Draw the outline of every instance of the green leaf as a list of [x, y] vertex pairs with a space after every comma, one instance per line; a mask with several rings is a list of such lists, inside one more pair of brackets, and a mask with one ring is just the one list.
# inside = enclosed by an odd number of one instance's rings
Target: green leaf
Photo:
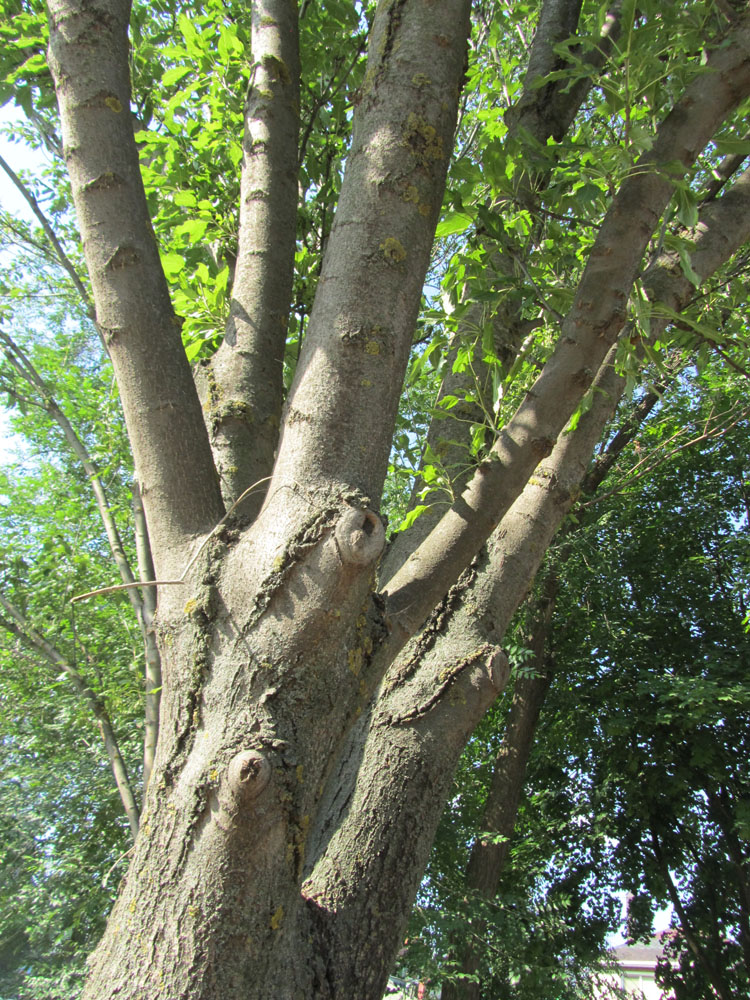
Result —
[[465, 232], [472, 224], [474, 220], [469, 214], [462, 212], [452, 212], [447, 214], [441, 222], [437, 225], [435, 236], [439, 239]]
[[680, 222], [688, 228], [694, 228], [698, 220], [698, 201], [696, 196], [692, 190], [687, 187], [679, 186], [675, 193], [677, 205], [677, 216]]
[[162, 84], [167, 87], [175, 84], [194, 71], [192, 66], [186, 65], [182, 66], [173, 67], [165, 71], [162, 77]]
[[417, 505], [410, 511], [407, 514], [398, 526], [396, 530], [398, 532], [404, 531], [411, 527], [418, 518], [422, 514], [428, 509], [430, 505]]
[[185, 266], [185, 259], [179, 254], [175, 252], [170, 252], [161, 255], [162, 266], [168, 279], [173, 278], [183, 270]]
[[175, 238], [187, 237], [190, 243], [198, 243], [203, 237], [209, 224], [209, 220], [205, 219], [193, 219], [181, 224], [175, 229], [174, 234]]

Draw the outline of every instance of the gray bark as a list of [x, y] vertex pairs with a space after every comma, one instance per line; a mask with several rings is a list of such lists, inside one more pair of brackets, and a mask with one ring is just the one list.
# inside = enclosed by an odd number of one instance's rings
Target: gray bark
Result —
[[99, 323], [115, 370], [151, 534], [157, 573], [167, 579], [180, 568], [194, 536], [211, 529], [224, 512], [202, 414], [162, 270], [141, 179], [131, 113], [127, 34], [130, 6], [127, 0], [103, 0], [83, 5], [71, 0], [54, 0], [49, 6], [50, 37], [49, 58], [61, 114], [63, 145]]
[[[51, 3], [51, 51], [67, 153], [99, 320], [107, 333], [133, 443], [159, 578], [184, 579], [183, 586], [161, 587], [154, 625], [162, 655], [161, 731], [134, 856], [83, 993], [92, 998], [335, 998], [353, 990], [372, 1000], [380, 996], [463, 744], [508, 677], [501, 634], [528, 585], [593, 447], [582, 431], [554, 441], [599, 370], [623, 323], [624, 307], [648, 239], [672, 191], [665, 163], [690, 164], [729, 111], [750, 90], [749, 25], [741, 21], [734, 41], [710, 56], [711, 68], [667, 117], [651, 151], [625, 183], [603, 225], [554, 356], [458, 502], [379, 595], [373, 582], [385, 535], [377, 510], [389, 453], [394, 419], [445, 182], [470, 23], [467, 0], [390, 0], [378, 6], [342, 190], [303, 351], [283, 417], [278, 452], [264, 505], [251, 525], [225, 522], [209, 442], [176, 329], [147, 219], [128, 116], [126, 5], [110, 0]], [[395, 657], [438, 604], [426, 630], [401, 659]], [[529, 476], [553, 448], [549, 475]], [[503, 518], [489, 554], [474, 558]]]
[[421, 292], [441, 203], [456, 121], [456, 87], [464, 67], [470, 8], [467, 3], [440, 3], [428, 25], [406, 0], [396, 0], [382, 9], [373, 25], [367, 71], [353, 127], [353, 137], [339, 203], [324, 258], [322, 272], [294, 383], [286, 407], [283, 431], [272, 486], [319, 485], [371, 498], [380, 497], [391, 445], [392, 430], [418, 312]]
[[[376, 684], [371, 655], [386, 631], [381, 604], [372, 594], [373, 570], [384, 541], [383, 526], [366, 499], [380, 496], [394, 416], [445, 180], [468, 30], [468, 4], [455, 0], [429, 8], [414, 0], [381, 6], [373, 27], [368, 79], [354, 126], [354, 138], [313, 315], [286, 414], [279, 454], [263, 511], [247, 530], [221, 530], [206, 548], [182, 587], [161, 588], [156, 624], [163, 656], [162, 727], [142, 824], [131, 867], [103, 941], [93, 958], [85, 996], [293, 997], [334, 995], [329, 972], [309, 943], [313, 928], [299, 889], [309, 830], [314, 826], [332, 760]], [[391, 932], [369, 970], [371, 997], [381, 991], [397, 941]]]
[[[450, 779], [467, 736], [507, 679], [500, 643], [509, 622], [526, 595], [553, 536], [578, 495], [593, 450], [623, 391], [624, 379], [613, 369], [614, 349], [598, 374], [592, 408], [582, 416], [575, 433], [562, 435], [549, 458], [542, 462], [491, 538], [488, 553], [477, 560], [440, 605], [421, 634], [393, 664], [373, 705], [353, 732], [330, 779], [322, 822], [310, 832], [311, 858], [304, 891], [310, 900], [324, 952], [336, 955], [344, 948], [364, 963], [368, 942], [395, 924], [404, 930], [404, 902], [414, 897], [437, 826]], [[690, 262], [706, 278], [750, 238], [750, 191], [745, 174], [699, 223], [700, 235]], [[692, 296], [694, 288], [666, 256], [649, 276], [648, 287], [661, 289], [659, 298], [678, 312]], [[356, 938], [349, 929], [345, 943], [340, 938], [346, 914], [369, 913]], [[497, 800], [492, 805], [495, 816], [512, 804]], [[381, 896], [374, 888], [385, 884], [389, 891]], [[401, 769], [407, 769], [411, 779], [401, 782]], [[367, 850], [351, 852], [354, 845], [365, 844]]]
[[[524, 320], [518, 301], [501, 301], [494, 310], [481, 303], [472, 304], [459, 326], [459, 333], [448, 360], [448, 373], [442, 383], [436, 406], [447, 396], [458, 396], [459, 403], [438, 420], [432, 420], [425, 444], [441, 461], [454, 495], [462, 493], [475, 470], [475, 463], [469, 460], [470, 423], [487, 423], [495, 401], [491, 398], [492, 378], [489, 366], [483, 361], [482, 330], [486, 323], [492, 323], [494, 346], [501, 375], [507, 375], [525, 341], [544, 322]], [[564, 135], [584, 100], [619, 35], [621, 3], [612, 4], [599, 37], [588, 40], [592, 48], [582, 59], [589, 73], [571, 87], [568, 81], [554, 81], [541, 88], [536, 83], [564, 63], [554, 50], [555, 45], [576, 33], [581, 4], [576, 0], [546, 0], [533, 41], [523, 90], [519, 103], [506, 114], [509, 139], [523, 131], [543, 146], [549, 137]], [[388, 581], [440, 521], [453, 500], [445, 490], [434, 489], [426, 498], [428, 506], [409, 530], [398, 534], [383, 560], [380, 571], [382, 581]], [[499, 247], [486, 237], [483, 241], [487, 252], [484, 281], [502, 286], [517, 276], [519, 260], [523, 260], [528, 251], [507, 237]], [[519, 203], [535, 207], [549, 179], [546, 172], [527, 168], [520, 173], [516, 196]], [[478, 341], [469, 371], [452, 372], [458, 344], [464, 344]], [[415, 507], [426, 484], [417, 476], [410, 506]], [[466, 393], [475, 393], [479, 402], [466, 402]]]
[[[297, 149], [299, 125], [299, 62], [296, 0], [265, 0], [253, 4], [252, 39], [253, 74], [246, 101], [244, 148], [241, 182], [239, 243], [228, 326], [220, 349], [198, 374], [215, 458], [227, 507], [251, 485], [271, 475], [281, 419], [283, 362], [293, 274], [297, 213]], [[244, 503], [243, 515], [258, 514], [265, 491], [260, 490]]]
[[[551, 669], [540, 666], [533, 677], [518, 678], [502, 745], [495, 762], [492, 780], [480, 829], [505, 838], [499, 843], [479, 839], [474, 843], [465, 875], [466, 890], [494, 898], [507, 860], [536, 725], [552, 679]], [[750, 237], [750, 176], [749, 172], [742, 175], [713, 210], [702, 209], [696, 232], [697, 240], [691, 259], [698, 269], [696, 273], [705, 280]], [[631, 417], [580, 480], [583, 493], [590, 497], [601, 485], [619, 455], [658, 401], [658, 394], [648, 393], [633, 410]], [[692, 285], [666, 253], [645, 273], [644, 284], [650, 298], [661, 301], [675, 311], [683, 309], [693, 294]], [[600, 432], [589, 433], [597, 424], [602, 427], [622, 394], [625, 380], [609, 369], [597, 395], [592, 412], [584, 417], [584, 435], [590, 438], [583, 450], [590, 453], [589, 444]], [[540, 621], [531, 643], [537, 664], [543, 664], [549, 619], [554, 606], [554, 583], [552, 579], [546, 589]], [[447, 1000], [473, 1000], [480, 995], [481, 981], [463, 980], [446, 984], [443, 992]], [[468, 976], [476, 975], [480, 960], [470, 942], [457, 950], [462, 957], [461, 972]], [[653, 322], [652, 337], [657, 338], [668, 323], [662, 318]], [[537, 512], [538, 521], [555, 522], [554, 514]], [[568, 492], [571, 499], [579, 492], [574, 485]]]
[[143, 794], [144, 802], [154, 762], [158, 742], [162, 679], [161, 658], [153, 626], [157, 605], [157, 589], [154, 585], [155, 575], [145, 514], [137, 480], [134, 480], [132, 490], [136, 549], [140, 581], [151, 585], [142, 588], [141, 616], [145, 632], [144, 725]]
[[639, 159], [638, 168], [623, 183], [600, 228], [555, 351], [512, 419], [501, 431], [487, 461], [482, 463], [462, 495], [402, 568], [388, 583], [390, 615], [405, 639], [414, 633], [445, 591], [445, 586], [453, 584], [501, 519], [540, 460], [548, 454], [624, 324], [625, 308], [644, 250], [673, 191], [670, 173], [678, 162], [687, 168], [709, 140], [717, 122], [723, 120], [750, 85], [750, 19], [744, 18], [734, 41], [715, 51], [709, 59], [712, 71], [691, 84], [662, 124], [650, 150]]

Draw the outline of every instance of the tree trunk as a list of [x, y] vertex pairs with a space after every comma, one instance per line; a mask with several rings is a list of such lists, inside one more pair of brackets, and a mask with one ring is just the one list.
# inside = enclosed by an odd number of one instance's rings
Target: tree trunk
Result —
[[[470, 26], [468, 0], [384, 0], [377, 7], [341, 193], [302, 353], [276, 435], [279, 374], [258, 406], [265, 429], [253, 459], [265, 471], [276, 453], [265, 502], [252, 523], [226, 518], [216, 467], [225, 471], [224, 496], [233, 498], [250, 476], [248, 421], [222, 418], [206, 427], [167, 291], [141, 185], [129, 111], [127, 29], [129, 6], [121, 0], [50, 0], [50, 54], [73, 190], [100, 323], [117, 373], [158, 576], [163, 580], [154, 625], [163, 664], [159, 739], [133, 859], [90, 971], [83, 997], [292, 1000], [381, 996], [462, 747], [508, 677], [502, 634], [528, 587], [592, 451], [591, 430], [558, 437], [594, 379], [604, 379], [645, 249], [673, 191], [673, 178], [692, 163], [728, 112], [750, 91], [747, 19], [669, 115], [607, 212], [552, 358], [456, 501], [378, 593], [374, 579], [386, 536], [377, 509], [387, 468], [395, 417], [445, 185]], [[215, 367], [229, 393], [248, 391], [244, 359], [279, 346], [273, 327], [289, 290], [283, 274], [269, 297], [272, 324], [255, 341], [246, 321], [259, 293], [250, 258], [275, 229], [244, 184], [238, 290], [227, 348]], [[286, 113], [266, 116], [261, 95], [247, 107], [244, 179], [249, 185], [263, 158], [252, 137], [255, 126], [271, 129], [287, 151], [296, 134], [288, 88], [296, 78], [293, 5], [267, 2], [253, 38]], [[278, 268], [289, 250], [291, 213], [286, 211]], [[553, 474], [529, 478], [550, 452]], [[549, 4], [574, 16], [577, 3]], [[235, 454], [243, 468], [228, 475]]]

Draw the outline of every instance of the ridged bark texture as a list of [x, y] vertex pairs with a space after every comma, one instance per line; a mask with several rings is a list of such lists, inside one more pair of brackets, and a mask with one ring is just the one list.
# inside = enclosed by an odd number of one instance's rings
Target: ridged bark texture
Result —
[[[530, 394], [453, 507], [379, 595], [373, 582], [385, 535], [377, 508], [388, 460], [394, 419], [443, 193], [466, 54], [469, 0], [381, 0], [374, 19], [367, 72], [355, 116], [352, 145], [306, 341], [284, 414], [278, 453], [264, 505], [253, 522], [220, 521], [223, 508], [206, 432], [150, 234], [127, 109], [127, 5], [110, 0], [52, 0], [51, 13], [53, 66], [63, 117], [68, 159], [100, 323], [108, 336], [133, 443], [159, 575], [180, 576], [199, 538], [204, 543], [182, 586], [161, 588], [154, 624], [163, 660], [160, 737], [133, 859], [84, 990], [85, 999], [299, 1000], [357, 995], [379, 1000], [462, 747], [508, 677], [501, 638], [583, 473], [604, 417], [597, 401], [572, 435], [557, 436], [593, 379], [605, 382], [612, 370], [602, 364], [622, 328], [625, 305], [646, 244], [673, 190], [667, 164], [690, 165], [728, 111], [750, 90], [749, 26], [745, 19], [662, 126], [652, 149], [622, 186], [598, 236], [557, 349]], [[260, 327], [247, 319], [267, 262], [261, 237], [272, 202], [242, 187], [246, 235], [228, 346], [249, 344]], [[241, 488], [262, 448], [259, 439], [239, 443], [249, 422], [217, 418], [215, 445], [221, 464], [236, 444], [239, 473], [228, 495]], [[245, 181], [268, 152], [254, 122], [273, 130], [271, 109], [261, 93], [250, 98]], [[259, 4], [258, 48], [292, 17], [294, 8]], [[269, 48], [264, 68], [281, 95], [293, 82], [292, 58]], [[284, 308], [277, 285], [261, 361], [276, 366], [274, 319]], [[257, 356], [239, 346], [229, 367], [248, 394], [243, 365]], [[422, 635], [397, 656], [427, 618]]]
[[[271, 474], [281, 419], [284, 350], [292, 289], [294, 257], [296, 244], [300, 67], [296, 0], [259, 0], [252, 8], [252, 45], [253, 75], [246, 103], [240, 202], [239, 241], [229, 318], [222, 347], [199, 374], [207, 421], [225, 500], [228, 506], [253, 484]], [[260, 489], [244, 502], [243, 515], [254, 515], [260, 508], [265, 491]]]

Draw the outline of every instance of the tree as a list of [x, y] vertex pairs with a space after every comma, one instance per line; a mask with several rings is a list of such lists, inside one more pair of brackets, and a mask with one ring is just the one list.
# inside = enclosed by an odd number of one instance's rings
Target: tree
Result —
[[[677, 996], [739, 995], [747, 990], [746, 938], [747, 832], [743, 819], [744, 781], [737, 764], [747, 733], [746, 657], [747, 505], [742, 470], [748, 415], [744, 378], [705, 370], [697, 393], [694, 373], [683, 372], [668, 398], [643, 397], [593, 465], [571, 520], [552, 548], [545, 578], [515, 625], [517, 640], [529, 647], [512, 687], [478, 729], [458, 777], [450, 814], [443, 819], [410, 935], [410, 960], [446, 982], [442, 996], [580, 996], [581, 973], [600, 964], [616, 891], [630, 895], [627, 933], [633, 939], [651, 939], [654, 910], [669, 903], [675, 911], [663, 981]], [[600, 477], [616, 454], [624, 461], [615, 481]], [[459, 960], [457, 971], [444, 956]]]
[[[750, 173], [735, 178], [747, 145], [739, 129], [750, 88], [750, 19], [727, 4], [600, 6], [553, 0], [531, 9], [480, 3], [473, 16], [465, 0], [383, 0], [374, 11], [263, 0], [252, 7], [184, 5], [176, 19], [115, 0], [54, 0], [49, 5], [49, 64], [59, 106], [61, 143], [89, 276], [95, 326], [117, 379], [155, 570], [137, 597], [145, 642], [155, 635], [161, 669], [159, 734], [130, 864], [83, 996], [290, 997], [379, 996], [401, 938], [461, 751], [508, 678], [503, 639], [624, 390], [632, 389], [644, 358], [657, 362], [675, 344], [743, 363], [742, 321], [731, 312], [738, 251], [748, 239]], [[404, 526], [387, 550], [380, 505], [388, 468], [415, 448], [413, 425], [398, 407], [405, 375], [417, 382], [437, 357], [438, 396]], [[54, 150], [57, 144], [39, 48], [46, 36], [37, 6], [18, 4], [5, 58], [11, 90]], [[438, 233], [447, 252], [443, 308], [419, 311], [444, 196], [448, 207]], [[34, 646], [34, 628], [9, 612], [6, 627]], [[228, 128], [244, 88], [242, 144]], [[235, 195], [240, 174], [237, 241], [225, 197]], [[345, 25], [352, 43], [320, 47]], [[143, 611], [157, 581], [158, 608], [152, 621]], [[360, 72], [361, 34], [368, 34], [368, 56]], [[175, 206], [195, 210], [176, 227]], [[445, 193], [455, 135], [460, 145]], [[143, 187], [165, 173], [164, 191]]]
[[[591, 719], [591, 696], [596, 688], [610, 707], [599, 715], [600, 724], [575, 727], [569, 745], [572, 769], [583, 759], [594, 762], [589, 793], [614, 848], [613, 866], [621, 888], [632, 894], [630, 932], [633, 938], [650, 935], [653, 910], [670, 903], [675, 915], [663, 982], [679, 997], [731, 997], [746, 992], [750, 981], [748, 907], [748, 829], [744, 817], [748, 783], [739, 764], [747, 738], [748, 691], [746, 681], [748, 637], [742, 621], [747, 616], [747, 485], [743, 473], [747, 428], [745, 387], [723, 379], [698, 398], [689, 378], [641, 440], [657, 439], [662, 452], [679, 449], [633, 496], [626, 495], [598, 526], [597, 549], [606, 534], [625, 531], [629, 542], [600, 571], [602, 584], [591, 579], [593, 550], [587, 545], [588, 568], [578, 565], [594, 586], [577, 588], [587, 606], [598, 610], [585, 618], [568, 606], [572, 629], [597, 653], [594, 669], [581, 669], [573, 649], [569, 654], [580, 710]], [[610, 698], [617, 673], [618, 702]], [[715, 434], [719, 414], [725, 433]], [[570, 647], [570, 633], [560, 643]]]

